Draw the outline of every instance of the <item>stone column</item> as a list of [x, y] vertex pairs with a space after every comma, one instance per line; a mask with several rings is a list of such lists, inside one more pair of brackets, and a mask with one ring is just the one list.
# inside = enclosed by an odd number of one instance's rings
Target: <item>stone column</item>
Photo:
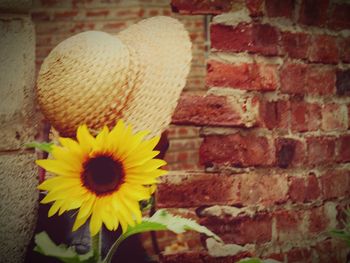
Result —
[[1, 100], [0, 107], [0, 262], [22, 262], [36, 223], [36, 218], [38, 203], [38, 192], [36, 188], [38, 181], [38, 171], [34, 162], [36, 156], [35, 152], [25, 149], [24, 144], [31, 141], [35, 140], [39, 130], [38, 119], [35, 104], [34, 84], [35, 74], [35, 30], [29, 12], [31, 5], [31, 0], [0, 0], [0, 96]]

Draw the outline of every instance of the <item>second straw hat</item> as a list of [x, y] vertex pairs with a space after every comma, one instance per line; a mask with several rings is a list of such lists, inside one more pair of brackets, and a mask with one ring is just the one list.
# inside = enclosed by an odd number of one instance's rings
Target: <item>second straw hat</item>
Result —
[[44, 61], [39, 72], [37, 83], [37, 96], [40, 107], [44, 115], [62, 136], [73, 136], [79, 124], [87, 124], [91, 129], [98, 130], [104, 125], [113, 126], [117, 120], [122, 118], [127, 124], [132, 124], [135, 130], [150, 130], [153, 135], [159, 135], [169, 124], [181, 92], [185, 85], [191, 62], [191, 43], [187, 32], [182, 24], [174, 18], [160, 16], [143, 20], [114, 36], [107, 33], [96, 31], [91, 31], [80, 33], [65, 40], [55, 47]]

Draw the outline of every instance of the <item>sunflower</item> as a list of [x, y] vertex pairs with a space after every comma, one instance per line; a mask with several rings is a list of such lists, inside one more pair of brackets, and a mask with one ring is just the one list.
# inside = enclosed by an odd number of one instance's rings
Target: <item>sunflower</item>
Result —
[[52, 159], [39, 160], [35, 162], [47, 171], [55, 174], [37, 187], [41, 190], [46, 190], [47, 194], [41, 203], [53, 203], [47, 215], [50, 217], [57, 213], [60, 215], [66, 211], [79, 208], [73, 227], [74, 232], [90, 218], [89, 226], [91, 235], [96, 235], [104, 224], [108, 230], [116, 230], [120, 224], [124, 233], [129, 225], [133, 226], [143, 220], [138, 201], [149, 199], [153, 191], [158, 177], [163, 175], [167, 172], [159, 168], [167, 163], [162, 160], [153, 158], [160, 152], [153, 150], [160, 138], [144, 139], [148, 132], [144, 131], [133, 134], [131, 126], [127, 126], [120, 120], [110, 132], [106, 126], [95, 138], [91, 135], [86, 125], [80, 126], [77, 131], [77, 141], [69, 138], [59, 138], [60, 146], [52, 146]]

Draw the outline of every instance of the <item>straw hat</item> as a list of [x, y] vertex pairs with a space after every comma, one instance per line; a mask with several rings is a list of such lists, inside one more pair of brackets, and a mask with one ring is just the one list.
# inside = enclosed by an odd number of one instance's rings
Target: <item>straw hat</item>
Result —
[[84, 123], [94, 130], [98, 130], [105, 125], [112, 126], [121, 118], [137, 130], [150, 130], [153, 135], [159, 135], [169, 124], [178, 99], [185, 84], [190, 67], [191, 55], [191, 44], [188, 34], [181, 23], [170, 17], [159, 16], [147, 19], [129, 27], [115, 36], [103, 32], [93, 31], [84, 32], [73, 36], [65, 40], [55, 47], [44, 61], [40, 70], [37, 83], [37, 96], [40, 107], [45, 116], [62, 136], [71, 136], [75, 134], [77, 126]]

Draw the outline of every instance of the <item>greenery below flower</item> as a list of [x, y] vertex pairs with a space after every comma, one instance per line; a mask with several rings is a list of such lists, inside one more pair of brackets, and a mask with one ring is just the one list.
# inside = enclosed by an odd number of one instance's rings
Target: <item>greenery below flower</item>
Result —
[[[204, 234], [215, 239], [220, 242], [223, 242], [220, 238], [208, 229], [192, 220], [173, 215], [162, 209], [157, 211], [151, 218], [144, 218], [142, 222], [133, 226], [129, 226], [126, 232], [121, 235], [112, 246], [109, 252], [104, 260], [99, 262], [108, 263], [111, 262], [113, 255], [117, 250], [121, 242], [132, 235], [149, 231], [160, 231], [169, 230], [178, 234], [190, 230]], [[57, 245], [53, 243], [45, 232], [37, 234], [35, 240], [36, 244], [35, 251], [45, 255], [57, 258], [64, 262], [71, 263], [83, 263], [98, 262], [96, 260], [97, 256], [91, 251], [89, 253], [82, 255], [76, 253], [73, 248], [62, 245]]]
[[346, 242], [349, 247], [350, 247], [350, 208], [348, 208], [348, 209], [344, 211], [346, 215], [346, 220], [343, 220], [344, 229], [336, 229], [331, 231], [330, 234], [334, 237], [338, 238]]

